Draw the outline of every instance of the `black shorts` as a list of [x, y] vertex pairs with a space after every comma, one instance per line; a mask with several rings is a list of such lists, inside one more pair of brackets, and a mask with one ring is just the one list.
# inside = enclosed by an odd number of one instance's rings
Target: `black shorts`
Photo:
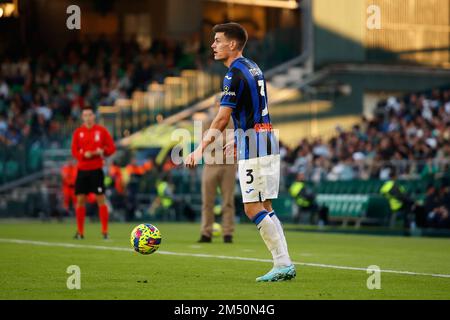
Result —
[[102, 169], [97, 169], [93, 170], [78, 170], [75, 186], [75, 194], [77, 195], [82, 194], [86, 195], [90, 193], [100, 194], [104, 194], [105, 189], [104, 184], [104, 173]]

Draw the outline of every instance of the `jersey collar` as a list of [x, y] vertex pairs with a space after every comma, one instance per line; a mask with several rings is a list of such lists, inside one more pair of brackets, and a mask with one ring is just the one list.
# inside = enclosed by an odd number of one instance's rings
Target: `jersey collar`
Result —
[[95, 124], [90, 128], [89, 128], [85, 125], [83, 123], [83, 126], [85, 129], [90, 131], [95, 129], [96, 128], [96, 124]]
[[233, 61], [230, 66], [229, 69], [231, 69], [234, 65], [236, 63], [239, 61], [243, 60], [246, 58], [242, 56], [234, 60]]

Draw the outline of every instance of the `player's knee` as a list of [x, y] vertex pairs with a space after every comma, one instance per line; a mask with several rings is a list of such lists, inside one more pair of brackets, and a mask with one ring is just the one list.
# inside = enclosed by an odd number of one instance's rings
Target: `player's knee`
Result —
[[97, 205], [100, 206], [105, 204], [105, 196], [103, 195], [97, 195], [96, 199], [97, 201]]
[[78, 208], [79, 207], [85, 206], [86, 202], [86, 200], [85, 196], [77, 196], [76, 203]]
[[251, 219], [257, 214], [260, 212], [265, 210], [264, 205], [263, 207], [262, 203], [248, 203], [244, 204], [244, 211], [247, 216]]
[[269, 212], [273, 210], [272, 205], [272, 200], [268, 199], [264, 201], [263, 204], [264, 208], [268, 211], [269, 211]]

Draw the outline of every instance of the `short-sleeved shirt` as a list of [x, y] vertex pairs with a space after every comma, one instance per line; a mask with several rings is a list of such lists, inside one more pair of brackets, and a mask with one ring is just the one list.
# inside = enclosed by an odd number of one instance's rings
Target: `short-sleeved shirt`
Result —
[[223, 81], [222, 95], [220, 103], [221, 107], [229, 107], [233, 109], [232, 116], [235, 127], [235, 136], [238, 154], [238, 160], [255, 158], [273, 154], [279, 154], [278, 145], [272, 127], [268, 107], [266, 84], [263, 73], [256, 63], [246, 58], [242, 57], [233, 61], [226, 74]]

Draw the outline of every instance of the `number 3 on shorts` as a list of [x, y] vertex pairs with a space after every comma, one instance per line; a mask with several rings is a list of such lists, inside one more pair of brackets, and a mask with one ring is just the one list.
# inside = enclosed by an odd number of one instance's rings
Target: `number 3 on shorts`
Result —
[[252, 174], [253, 173], [253, 169], [247, 169], [246, 172], [247, 172], [246, 176], [250, 178], [250, 181], [246, 181], [247, 184], [251, 184], [254, 180], [254, 178]]

